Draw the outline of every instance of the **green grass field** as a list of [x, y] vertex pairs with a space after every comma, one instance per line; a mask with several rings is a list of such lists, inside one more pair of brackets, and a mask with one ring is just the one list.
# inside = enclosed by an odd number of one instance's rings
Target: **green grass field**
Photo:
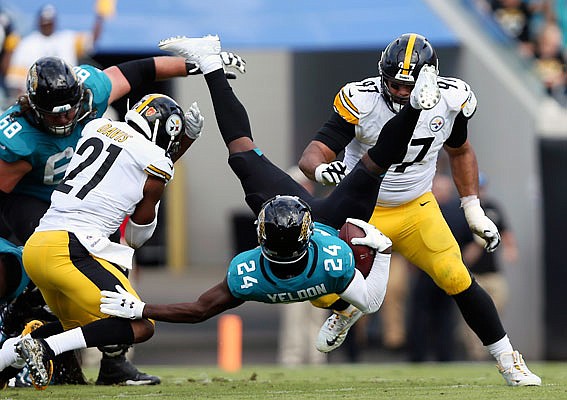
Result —
[[[145, 387], [100, 387], [92, 383], [86, 386], [52, 386], [43, 391], [32, 389], [8, 388], [0, 393], [0, 399], [145, 399], [317, 399], [321, 400], [338, 399], [393, 399], [397, 400], [414, 399], [428, 400], [449, 399], [467, 400], [494, 399], [512, 399], [517, 400], [530, 399], [567, 399], [567, 363], [530, 363], [530, 368], [542, 377], [543, 383], [541, 387], [512, 388], [507, 387], [492, 363], [476, 363], [412, 364], [396, 363], [392, 364], [379, 364], [333, 365], [292, 369], [266, 365], [248, 366], [237, 373], [227, 373], [211, 367], [139, 367], [145, 371], [162, 377], [162, 385]], [[86, 375], [93, 382], [97, 370], [87, 370]]]

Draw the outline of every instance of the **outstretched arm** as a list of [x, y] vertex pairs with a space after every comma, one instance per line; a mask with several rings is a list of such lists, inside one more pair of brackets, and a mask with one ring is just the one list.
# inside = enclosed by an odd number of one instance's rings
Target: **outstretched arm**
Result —
[[124, 291], [118, 286], [119, 292], [102, 291], [101, 305], [100, 308], [102, 312], [119, 317], [135, 319], [146, 318], [162, 321], [176, 323], [198, 323], [204, 321], [229, 309], [237, 307], [244, 303], [244, 301], [236, 298], [230, 292], [226, 278], [222, 282], [211, 288], [202, 294], [195, 302], [187, 303], [159, 304], [146, 304], [141, 301], [132, 295]]
[[104, 70], [105, 74], [110, 78], [112, 85], [111, 94], [108, 102], [109, 104], [129, 93], [132, 88], [139, 86], [145, 83], [177, 77], [187, 76], [187, 70], [185, 60], [179, 57], [155, 57], [125, 62], [118, 65], [109, 67]]

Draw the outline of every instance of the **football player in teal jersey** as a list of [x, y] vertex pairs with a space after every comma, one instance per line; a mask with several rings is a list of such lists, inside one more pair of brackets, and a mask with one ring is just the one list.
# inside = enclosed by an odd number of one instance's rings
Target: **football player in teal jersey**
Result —
[[[51, 193], [63, 177], [86, 122], [103, 115], [111, 103], [129, 93], [132, 88], [154, 81], [183, 76], [197, 72], [194, 65], [186, 63], [182, 57], [154, 57], [125, 62], [102, 70], [89, 65], [72, 66], [58, 57], [44, 57], [37, 60], [30, 68], [27, 79], [27, 93], [0, 116], [0, 235], [11, 238], [22, 244], [29, 238], [49, 205]], [[125, 357], [128, 347], [109, 348], [104, 352], [97, 384], [159, 384], [159, 378], [139, 372]]]
[[30, 280], [24, 269], [22, 261], [22, 246], [18, 246], [0, 237], [0, 304], [2, 305], [10, 303], [14, 300], [28, 287]]
[[[18, 246], [3, 238], [0, 238], [0, 306], [4, 309], [0, 315], [1, 326], [0, 327], [0, 342], [4, 342], [9, 337], [19, 335], [22, 331], [20, 324], [18, 313], [9, 312], [13, 307], [17, 307], [16, 302], [26, 301], [28, 307], [37, 307], [36, 312], [48, 313], [45, 310], [39, 311], [43, 306], [41, 296], [38, 291], [36, 296], [20, 296], [25, 292], [30, 292], [34, 286], [24, 268], [22, 258], [22, 254], [23, 246]], [[5, 372], [0, 373], [0, 389], [6, 387], [9, 379], [17, 374], [20, 371], [11, 367]], [[42, 324], [35, 320], [29, 322], [24, 329], [34, 329]]]
[[[198, 65], [203, 73], [210, 92], [220, 132], [229, 152], [229, 164], [241, 182], [247, 203], [257, 217], [258, 247], [239, 254], [231, 261], [225, 279], [201, 295], [195, 302], [163, 305], [146, 304], [120, 286], [116, 286], [117, 292], [102, 290], [101, 311], [124, 318], [148, 318], [170, 322], [198, 323], [250, 300], [272, 304], [314, 300], [330, 293], [338, 293], [345, 308], [355, 306], [359, 312], [375, 312], [382, 304], [389, 272], [390, 240], [366, 222], [372, 213], [382, 178], [389, 165], [404, 153], [420, 112], [408, 105], [385, 126], [378, 143], [365, 154], [353, 170], [331, 194], [324, 198], [315, 198], [293, 179], [270, 161], [254, 143], [246, 110], [237, 98], [222, 72], [222, 63], [219, 56], [220, 42], [216, 35], [202, 38], [175, 38], [164, 40], [159, 44], [162, 49], [184, 57]], [[366, 231], [366, 237], [352, 240], [352, 244], [365, 244], [377, 250], [371, 271], [365, 279], [355, 267], [352, 251], [348, 245], [338, 237], [338, 230], [348, 219]], [[423, 93], [427, 94], [438, 86], [418, 81], [418, 85], [425, 84]], [[339, 333], [347, 335], [348, 327]]]

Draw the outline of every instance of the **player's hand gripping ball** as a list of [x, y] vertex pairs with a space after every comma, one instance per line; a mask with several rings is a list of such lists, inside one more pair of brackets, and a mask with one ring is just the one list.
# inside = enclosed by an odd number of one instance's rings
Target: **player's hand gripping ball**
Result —
[[339, 238], [346, 242], [352, 250], [355, 260], [356, 267], [362, 274], [366, 278], [371, 270], [376, 253], [376, 250], [366, 245], [355, 245], [351, 243], [351, 238], [362, 238], [366, 237], [365, 231], [361, 228], [349, 222], [346, 222], [341, 228], [339, 232]]

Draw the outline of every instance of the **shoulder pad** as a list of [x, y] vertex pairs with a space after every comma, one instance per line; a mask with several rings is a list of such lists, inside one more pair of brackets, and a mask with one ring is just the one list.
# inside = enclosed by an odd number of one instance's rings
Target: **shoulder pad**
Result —
[[475, 96], [473, 91], [471, 90], [468, 98], [462, 106], [461, 105], [463, 115], [467, 118], [473, 117], [472, 116], [476, 110], [477, 105], [477, 101], [476, 96]]
[[[476, 99], [469, 85], [462, 80], [457, 78], [439, 77], [438, 79], [438, 83], [442, 96], [450, 109], [457, 111], [462, 110], [467, 106], [467, 111], [470, 117], [476, 108]], [[470, 101], [470, 104], [466, 104]]]
[[335, 97], [333, 105], [336, 112], [344, 119], [348, 122], [354, 124], [358, 124], [360, 117], [370, 110], [374, 105], [376, 97], [380, 95], [379, 86], [379, 78], [369, 78], [363, 81], [347, 83]]

